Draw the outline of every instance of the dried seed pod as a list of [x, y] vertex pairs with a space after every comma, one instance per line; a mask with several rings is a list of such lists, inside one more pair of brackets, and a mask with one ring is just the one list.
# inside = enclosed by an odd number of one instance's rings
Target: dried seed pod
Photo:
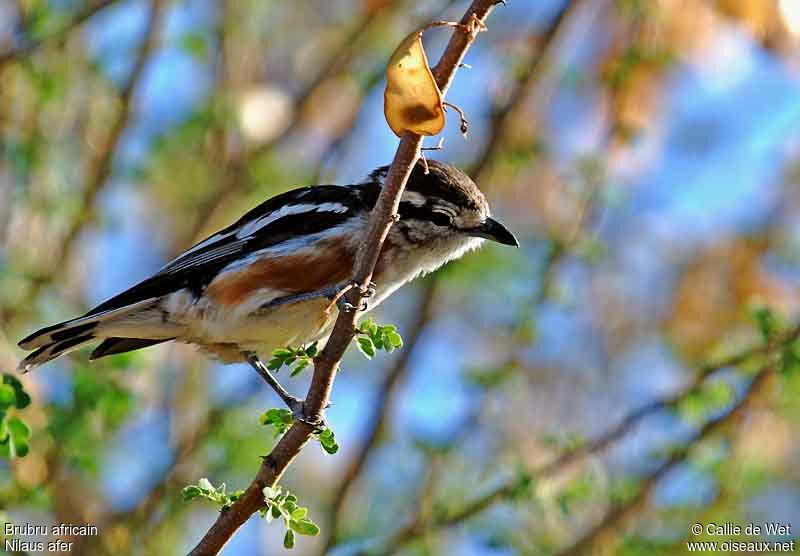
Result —
[[387, 83], [384, 95], [384, 112], [387, 122], [394, 133], [399, 136], [406, 131], [428, 136], [439, 134], [445, 125], [445, 118], [442, 96], [429, 65], [422, 42], [423, 29], [414, 32], [404, 39], [390, 58], [386, 71]]

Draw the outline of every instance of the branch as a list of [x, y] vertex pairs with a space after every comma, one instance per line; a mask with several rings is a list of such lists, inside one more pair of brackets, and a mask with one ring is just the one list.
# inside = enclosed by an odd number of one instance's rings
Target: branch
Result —
[[[430, 318], [434, 299], [441, 280], [439, 274], [433, 274], [425, 284], [425, 289], [414, 312], [417, 316], [400, 357], [390, 371], [378, 391], [371, 413], [373, 417], [366, 422], [371, 423], [365, 435], [365, 439], [344, 474], [332, 497], [333, 502], [329, 514], [327, 536], [321, 553], [327, 553], [335, 541], [344, 503], [352, 487], [377, 443], [379, 432], [383, 428], [387, 412], [401, 376], [407, 371], [408, 360], [415, 350], [422, 328]], [[498, 155], [504, 134], [519, 108], [532, 92], [540, 88], [544, 79], [551, 74], [544, 70], [549, 67], [555, 54], [560, 47], [562, 38], [578, 2], [567, 2], [544, 33], [532, 33], [529, 42], [537, 51], [531, 54], [531, 61], [526, 70], [519, 76], [507, 101], [493, 112], [490, 122], [489, 139], [469, 172], [477, 184]], [[546, 285], [562, 250], [552, 249], [543, 266], [541, 285], [534, 296], [537, 305], [542, 303], [549, 289]]]
[[708, 421], [679, 449], [672, 452], [671, 456], [643, 481], [636, 494], [629, 500], [613, 507], [598, 524], [594, 526], [569, 547], [559, 552], [556, 556], [577, 556], [588, 553], [592, 547], [603, 539], [615, 533], [640, 508], [645, 505], [651, 494], [661, 479], [680, 464], [686, 461], [695, 446], [740, 418], [766, 388], [769, 378], [775, 374], [777, 364], [773, 363], [760, 370], [751, 381], [742, 397], [725, 413]]
[[[265, 459], [256, 476], [241, 498], [219, 516], [200, 542], [191, 552], [192, 556], [216, 555], [236, 531], [254, 513], [264, 506], [263, 488], [275, 484], [314, 432], [312, 425], [297, 420]], [[347, 299], [355, 308], [360, 306], [384, 241], [395, 219], [401, 196], [410, 173], [420, 155], [421, 136], [405, 132], [397, 150], [380, 195], [370, 216], [364, 241], [356, 259], [353, 278], [362, 287], [351, 289], [347, 294]], [[335, 376], [342, 356], [354, 337], [357, 311], [340, 312], [325, 348], [315, 359], [313, 377], [305, 402], [306, 414], [312, 421], [321, 419], [323, 409], [327, 406]], [[472, 21], [483, 22], [492, 10], [497, 0], [475, 0], [462, 18], [465, 27], [456, 29], [433, 73], [443, 93], [447, 90], [468, 48], [476, 38], [479, 28]]]
[[[800, 339], [800, 323], [792, 329], [766, 344], [746, 349], [741, 352], [713, 364], [705, 365], [698, 370], [694, 379], [686, 386], [673, 395], [657, 400], [629, 414], [610, 430], [583, 444], [569, 450], [547, 463], [531, 471], [531, 476], [536, 479], [542, 479], [554, 476], [569, 466], [580, 462], [591, 456], [599, 454], [624, 436], [647, 417], [661, 411], [676, 407], [686, 397], [699, 391], [708, 377], [723, 369], [739, 366], [755, 357], [773, 355], [784, 349], [791, 343]], [[501, 483], [478, 498], [456, 510], [429, 522], [425, 522], [418, 517], [412, 519], [388, 538], [382, 545], [380, 552], [388, 554], [393, 553], [421, 535], [458, 524], [490, 507], [495, 503], [510, 498], [519, 488], [522, 481], [527, 481], [527, 477], [514, 477]]]
[[392, 367], [387, 373], [376, 394], [368, 416], [365, 420], [367, 428], [363, 435], [364, 439], [345, 471], [332, 496], [332, 501], [326, 526], [327, 535], [320, 554], [327, 554], [335, 542], [343, 507], [353, 486], [361, 474], [367, 461], [376, 447], [388, 417], [388, 408], [392, 406], [401, 379], [409, 367], [408, 363], [415, 350], [424, 329], [431, 319], [438, 290], [438, 281], [432, 277], [424, 284], [414, 322], [413, 322], [408, 333], [404, 333], [405, 345]]
[[59, 44], [65, 41], [70, 34], [87, 20], [103, 9], [116, 3], [119, 0], [97, 0], [90, 3], [77, 12], [71, 20], [54, 32], [44, 37], [30, 40], [19, 46], [0, 53], [0, 69], [10, 62], [29, 56], [43, 46], [50, 43], [55, 43]]

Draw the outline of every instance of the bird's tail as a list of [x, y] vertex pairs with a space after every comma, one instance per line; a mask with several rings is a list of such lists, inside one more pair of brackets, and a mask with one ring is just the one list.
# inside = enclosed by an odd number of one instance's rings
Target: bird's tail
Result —
[[[22, 360], [18, 367], [19, 371], [25, 373], [40, 365], [71, 351], [75, 350], [100, 339], [123, 337], [163, 339], [171, 339], [175, 334], [170, 335], [170, 326], [164, 326], [158, 318], [149, 318], [148, 312], [156, 305], [152, 299], [121, 308], [87, 315], [38, 330], [20, 341], [18, 346], [26, 350], [35, 350]], [[108, 351], [107, 346], [99, 356], [122, 352], [120, 350]], [[152, 325], [156, 323], [158, 330], [154, 330]], [[157, 342], [151, 339], [149, 345]]]

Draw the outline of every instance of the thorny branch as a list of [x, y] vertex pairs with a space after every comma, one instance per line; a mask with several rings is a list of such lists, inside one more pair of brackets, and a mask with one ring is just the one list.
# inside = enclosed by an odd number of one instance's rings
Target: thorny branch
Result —
[[[345, 502], [349, 493], [378, 443], [379, 433], [384, 425], [389, 407], [402, 377], [408, 371], [408, 362], [415, 350], [421, 336], [421, 331], [433, 315], [433, 306], [439, 287], [440, 275], [435, 274], [427, 278], [414, 313], [416, 318], [406, 339], [404, 348], [379, 388], [370, 413], [372, 417], [365, 422], [369, 423], [364, 440], [334, 491], [326, 529], [327, 535], [322, 553], [326, 553], [334, 544]], [[561, 48], [563, 36], [580, 2], [567, 2], [557, 14], [544, 33], [536, 32], [531, 34], [531, 46], [538, 50], [516, 82], [508, 99], [493, 111], [490, 124], [489, 138], [469, 173], [477, 183], [482, 183], [482, 178], [496, 158], [504, 135], [517, 111], [533, 90], [541, 90], [542, 82], [554, 73], [546, 71], [551, 65], [556, 52]], [[543, 275], [549, 274], [549, 270], [558, 260], [554, 257], [549, 257], [544, 266]], [[538, 303], [549, 288], [543, 287], [536, 297]], [[542, 285], [550, 281], [543, 280]]]
[[[370, 216], [364, 242], [356, 258], [353, 280], [362, 287], [350, 289], [346, 297], [353, 306], [360, 307], [384, 241], [395, 218], [403, 190], [413, 167], [420, 155], [422, 137], [406, 132], [401, 140], [380, 195]], [[281, 439], [264, 461], [256, 476], [241, 498], [220, 515], [197, 546], [191, 552], [191, 556], [216, 555], [236, 531], [252, 514], [264, 506], [263, 488], [276, 483], [314, 432], [313, 426], [305, 422], [296, 421]], [[322, 412], [327, 405], [341, 358], [354, 337], [357, 311], [340, 312], [325, 348], [315, 359], [312, 381], [305, 402], [306, 415], [312, 421], [321, 420]], [[474, 0], [462, 19], [463, 27], [455, 30], [439, 62], [432, 71], [443, 94], [447, 91], [468, 48], [476, 38], [479, 28], [476, 22], [483, 23], [496, 4], [496, 0]]]

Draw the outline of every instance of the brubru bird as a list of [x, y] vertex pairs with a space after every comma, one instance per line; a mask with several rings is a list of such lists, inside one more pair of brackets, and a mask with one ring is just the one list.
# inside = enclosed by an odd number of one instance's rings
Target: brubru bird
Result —
[[[327, 340], [342, 304], [330, 303], [351, 281], [354, 261], [372, 210], [389, 169], [384, 166], [373, 171], [365, 182], [349, 186], [325, 185], [300, 188], [275, 196], [247, 212], [239, 220], [188, 249], [154, 275], [92, 309], [83, 316], [38, 330], [18, 343], [21, 348], [32, 351], [18, 366], [24, 372], [80, 347], [99, 341], [89, 359], [122, 353], [173, 340], [195, 345], [224, 362], [248, 361], [295, 411], [299, 402], [282, 389], [257, 357], [279, 347]], [[377, 286], [368, 304], [372, 309], [404, 284], [478, 247], [486, 239], [513, 246], [519, 245], [512, 233], [492, 217], [485, 197], [470, 178], [456, 167], [430, 160], [428, 173], [421, 162], [414, 168], [401, 199], [398, 221], [393, 225], [383, 247], [373, 277]]]

